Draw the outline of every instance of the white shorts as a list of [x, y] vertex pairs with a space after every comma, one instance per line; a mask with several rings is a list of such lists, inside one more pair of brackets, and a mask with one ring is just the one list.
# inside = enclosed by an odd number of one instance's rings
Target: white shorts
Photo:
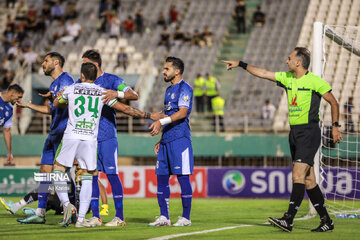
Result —
[[88, 140], [70, 139], [64, 139], [60, 144], [55, 157], [56, 162], [57, 162], [64, 166], [68, 167], [72, 167], [74, 162], [74, 158], [76, 158], [81, 169], [85, 169], [91, 171], [97, 170], [97, 141]]

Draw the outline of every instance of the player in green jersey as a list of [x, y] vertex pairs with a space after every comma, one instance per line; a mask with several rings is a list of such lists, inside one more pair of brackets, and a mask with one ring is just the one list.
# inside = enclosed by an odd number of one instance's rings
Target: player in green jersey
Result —
[[272, 72], [259, 67], [253, 66], [241, 61], [223, 61], [227, 66], [228, 70], [239, 66], [255, 76], [276, 82], [278, 86], [283, 87], [287, 92], [288, 101], [290, 130], [289, 139], [290, 147], [293, 163], [293, 186], [288, 210], [282, 218], [268, 218], [269, 222], [274, 225], [287, 232], [291, 232], [293, 224], [293, 220], [302, 201], [305, 193], [305, 189], [311, 201], [321, 218], [321, 222], [319, 226], [311, 231], [316, 232], [325, 232], [334, 230], [334, 225], [327, 212], [322, 193], [316, 182], [314, 167], [314, 157], [320, 145], [321, 137], [321, 131], [319, 127], [319, 110], [321, 97], [325, 99], [331, 106], [332, 122], [333, 122], [332, 133], [334, 142], [338, 142], [342, 141], [342, 136], [339, 130], [339, 104], [331, 92], [332, 89], [328, 83], [318, 76], [308, 71], [310, 63], [310, 51], [302, 47], [296, 47], [289, 56], [286, 62], [289, 70], [288, 72]]

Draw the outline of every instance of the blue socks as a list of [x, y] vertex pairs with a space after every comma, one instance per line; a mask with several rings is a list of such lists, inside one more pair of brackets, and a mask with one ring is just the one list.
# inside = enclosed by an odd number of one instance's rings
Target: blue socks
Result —
[[40, 182], [38, 194], [38, 208], [46, 209], [47, 206], [48, 196], [50, 192], [49, 187], [51, 185], [51, 181], [43, 181], [41, 182]]
[[190, 220], [191, 205], [192, 199], [192, 189], [189, 175], [178, 175], [177, 178], [180, 184], [181, 188], [181, 194], [183, 209], [183, 213], [182, 217], [186, 218], [186, 219]]
[[92, 212], [94, 217], [100, 218], [99, 207], [99, 201], [100, 191], [98, 181], [98, 176], [93, 176], [92, 183], [92, 191], [91, 200], [90, 204]]
[[170, 176], [168, 175], [157, 175], [157, 194], [158, 202], [160, 209], [160, 214], [164, 216], [168, 219], [169, 219], [169, 203], [170, 193], [169, 180]]
[[107, 174], [107, 177], [111, 185], [113, 196], [116, 211], [116, 215], [114, 215], [122, 220], [124, 220], [123, 211], [123, 188], [120, 180], [118, 175], [116, 174]]

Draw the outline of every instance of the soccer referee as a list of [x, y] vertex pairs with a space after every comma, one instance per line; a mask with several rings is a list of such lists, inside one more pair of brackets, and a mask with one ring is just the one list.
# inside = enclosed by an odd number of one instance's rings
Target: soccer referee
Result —
[[276, 82], [278, 86], [282, 87], [287, 91], [290, 129], [289, 139], [290, 147], [293, 163], [293, 186], [288, 209], [285, 213], [282, 218], [275, 218], [269, 217], [268, 221], [272, 224], [287, 232], [291, 232], [293, 225], [293, 220], [302, 202], [305, 192], [305, 188], [310, 199], [321, 219], [320, 226], [310, 231], [315, 232], [325, 232], [334, 230], [334, 225], [327, 212], [322, 193], [316, 182], [314, 167], [314, 157], [320, 145], [321, 137], [321, 131], [319, 127], [319, 111], [321, 96], [331, 105], [333, 142], [338, 142], [343, 141], [342, 136], [339, 130], [339, 104], [331, 92], [332, 89], [328, 83], [318, 76], [308, 71], [310, 63], [310, 51], [302, 47], [296, 47], [289, 56], [286, 62], [287, 63], [289, 72], [273, 72], [254, 66], [248, 64], [242, 61], [223, 61], [227, 66], [228, 71], [239, 66], [253, 75], [262, 78]]

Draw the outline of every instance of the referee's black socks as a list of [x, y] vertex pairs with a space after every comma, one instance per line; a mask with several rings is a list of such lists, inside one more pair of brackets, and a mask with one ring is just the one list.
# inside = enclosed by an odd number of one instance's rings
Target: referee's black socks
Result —
[[327, 219], [331, 219], [330, 218], [326, 209], [325, 204], [324, 198], [322, 193], [318, 185], [312, 189], [308, 189], [306, 190], [311, 202], [316, 210], [320, 216], [320, 218], [327, 217]]
[[305, 184], [297, 183], [293, 183], [293, 187], [290, 199], [289, 206], [287, 213], [291, 215], [291, 222], [292, 222], [300, 206], [304, 196], [305, 192]]

